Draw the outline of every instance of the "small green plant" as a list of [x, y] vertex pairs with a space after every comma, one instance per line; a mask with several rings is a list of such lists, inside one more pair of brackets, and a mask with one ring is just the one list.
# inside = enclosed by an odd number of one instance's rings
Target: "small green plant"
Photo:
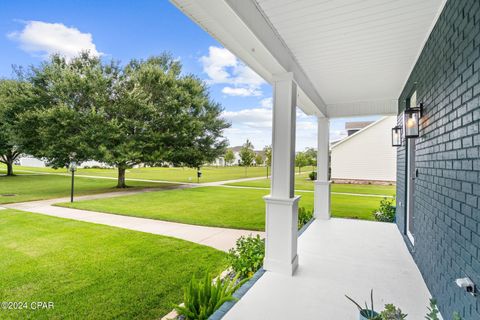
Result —
[[401, 320], [406, 319], [407, 315], [402, 312], [401, 309], [392, 304], [386, 304], [384, 309], [380, 314], [380, 319], [383, 320]]
[[373, 212], [374, 216], [377, 221], [388, 222], [394, 222], [395, 218], [395, 208], [393, 205], [393, 200], [389, 200], [385, 198], [380, 201], [380, 205], [378, 209], [377, 209]]
[[223, 280], [212, 281], [211, 275], [207, 272], [203, 278], [197, 279], [194, 276], [184, 291], [184, 305], [175, 307], [179, 315], [184, 316], [186, 320], [206, 320], [211, 315], [225, 302], [235, 300], [233, 293], [245, 282], [243, 281], [237, 282], [238, 278], [231, 279], [227, 278]]
[[430, 320], [439, 320], [439, 309], [438, 311], [437, 303], [435, 299], [430, 299], [430, 305], [428, 308], [427, 306], [428, 312], [425, 318], [425, 319]]
[[370, 320], [381, 320], [378, 313], [374, 311], [373, 296], [373, 290], [372, 288], [370, 295], [370, 300], [371, 304], [369, 307], [365, 301], [365, 307], [363, 307], [353, 299], [346, 295], [344, 296], [356, 305], [360, 313], [360, 315]]
[[307, 210], [303, 207], [300, 207], [298, 210], [298, 229], [300, 229], [306, 224], [313, 218], [313, 211], [309, 210]]
[[[428, 312], [425, 318], [425, 319], [430, 320], [438, 320], [440, 319], [439, 316], [440, 313], [438, 309], [437, 303], [435, 299], [430, 299], [430, 305], [428, 308], [427, 306]], [[458, 312], [454, 312], [452, 318], [452, 320], [463, 320]]]
[[317, 180], [317, 172], [313, 171], [309, 173], [309, 176], [310, 180], [314, 181]]
[[454, 312], [452, 320], [462, 320], [462, 319], [458, 312]]
[[237, 240], [235, 248], [230, 249], [228, 255], [228, 260], [236, 274], [241, 278], [249, 278], [262, 266], [265, 252], [265, 241], [258, 235], [254, 237], [249, 235], [248, 237], [242, 236]]

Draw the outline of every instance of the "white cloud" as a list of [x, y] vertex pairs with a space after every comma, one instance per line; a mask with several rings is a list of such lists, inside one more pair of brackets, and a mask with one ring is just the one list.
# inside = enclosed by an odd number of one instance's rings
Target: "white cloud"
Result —
[[227, 84], [231, 86], [224, 87], [222, 91], [224, 94], [236, 96], [260, 96], [262, 93], [260, 89], [263, 84], [266, 82], [252, 70], [234, 56], [231, 52], [224, 48], [209, 46], [209, 55], [200, 57], [200, 62], [202, 63], [203, 71], [210, 77], [205, 81], [210, 84]]
[[222, 88], [222, 93], [232, 96], [259, 96], [263, 93], [259, 90], [254, 88], [240, 88], [242, 87], [237, 88], [233, 87], [227, 87], [229, 86]]
[[[260, 101], [260, 106], [252, 108], [233, 111], [223, 111], [223, 117], [232, 123], [232, 127], [225, 131], [225, 135], [229, 139], [231, 147], [243, 144], [247, 138], [251, 140], [255, 147], [259, 149], [271, 144], [272, 122], [271, 98], [267, 98]], [[304, 116], [297, 117], [296, 129], [296, 150], [303, 150], [307, 147], [316, 147], [317, 131], [317, 125], [315, 117], [310, 117], [300, 113]]]
[[52, 54], [60, 54], [64, 56], [68, 59], [72, 58], [82, 51], [87, 50], [92, 54], [98, 56], [103, 54], [97, 50], [90, 33], [84, 33], [73, 27], [68, 27], [61, 23], [50, 23], [39, 21], [26, 21], [24, 27], [21, 31], [17, 31], [7, 34], [9, 38], [19, 42], [21, 49], [34, 55], [39, 55], [45, 58]]
[[267, 98], [265, 98], [260, 101], [260, 103], [263, 108], [272, 109], [273, 105], [273, 98], [271, 97]]

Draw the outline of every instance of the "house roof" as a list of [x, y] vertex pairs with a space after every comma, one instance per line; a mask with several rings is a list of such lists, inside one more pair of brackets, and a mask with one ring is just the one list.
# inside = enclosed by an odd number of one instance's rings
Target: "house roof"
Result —
[[[242, 148], [242, 146], [233, 146], [235, 147], [231, 147], [227, 148], [227, 150], [231, 150], [235, 153], [236, 152], [240, 152], [240, 151]], [[259, 154], [263, 156], [265, 156], [265, 152], [262, 150], [254, 150], [255, 154]]]
[[337, 141], [334, 143], [330, 144], [330, 149], [333, 149], [346, 142], [347, 141], [348, 141], [357, 137], [366, 131], [376, 126], [380, 123], [388, 119], [390, 117], [386, 116], [378, 120], [374, 122], [373, 122], [367, 126], [351, 135], [339, 141]]
[[366, 127], [374, 122], [375, 121], [361, 121], [359, 122], [346, 122], [345, 125], [345, 129], [348, 130], [360, 130]]

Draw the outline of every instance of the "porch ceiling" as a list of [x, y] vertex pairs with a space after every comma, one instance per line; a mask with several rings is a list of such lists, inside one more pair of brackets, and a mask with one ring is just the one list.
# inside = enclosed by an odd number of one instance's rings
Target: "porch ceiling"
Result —
[[380, 114], [396, 114], [398, 97], [446, 0], [404, 0], [400, 1], [384, 0], [218, 0], [170, 0], [178, 7], [270, 83], [274, 74], [292, 71], [300, 89], [299, 105], [306, 113], [334, 117]]

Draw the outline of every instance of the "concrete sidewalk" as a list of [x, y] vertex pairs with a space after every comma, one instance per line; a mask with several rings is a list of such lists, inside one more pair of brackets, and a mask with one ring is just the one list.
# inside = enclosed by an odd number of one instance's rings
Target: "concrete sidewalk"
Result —
[[[237, 239], [241, 236], [254, 235], [258, 234], [264, 238], [264, 232], [223, 228], [200, 226], [135, 217], [89, 211], [53, 206], [54, 203], [68, 202], [70, 198], [59, 198], [55, 199], [0, 205], [4, 208], [14, 209], [58, 217], [100, 224], [149, 233], [173, 237], [212, 247], [220, 250], [227, 251], [234, 246]], [[76, 200], [89, 200], [122, 196], [154, 191], [165, 190], [165, 188], [148, 188], [150, 189], [131, 190], [75, 197]], [[191, 188], [191, 186], [180, 185], [169, 189]]]

